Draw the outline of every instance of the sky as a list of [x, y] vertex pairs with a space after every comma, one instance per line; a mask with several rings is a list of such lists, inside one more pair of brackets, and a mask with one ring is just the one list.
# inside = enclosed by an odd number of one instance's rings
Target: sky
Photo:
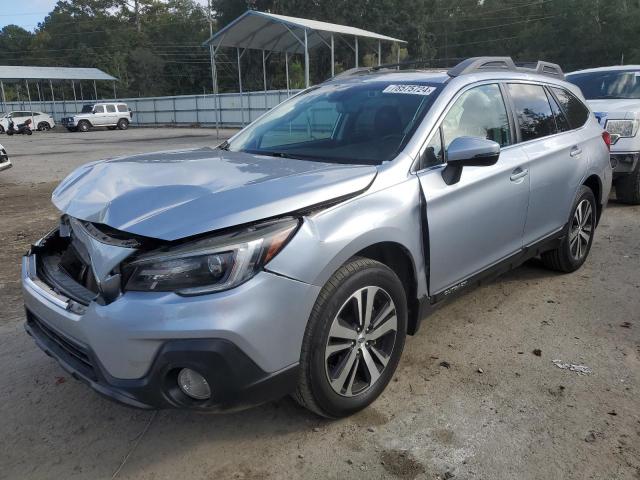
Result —
[[[38, 23], [43, 21], [46, 16], [53, 8], [58, 0], [28, 0], [24, 1], [8, 0], [0, 0], [0, 28], [10, 24], [16, 24], [28, 30], [33, 30], [37, 27]], [[206, 0], [197, 0], [198, 3], [206, 5]]]

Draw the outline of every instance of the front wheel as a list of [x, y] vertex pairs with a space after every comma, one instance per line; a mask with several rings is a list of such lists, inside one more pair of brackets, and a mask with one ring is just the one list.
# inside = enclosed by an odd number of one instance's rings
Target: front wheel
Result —
[[90, 128], [90, 126], [89, 122], [85, 121], [80, 121], [77, 126], [77, 130], [78, 130], [81, 132], [88, 132]]
[[27, 128], [25, 131], [26, 135], [30, 136], [33, 133], [31, 129]]
[[556, 249], [542, 253], [542, 262], [550, 269], [562, 272], [569, 273], [578, 270], [586, 260], [593, 242], [596, 224], [596, 202], [595, 197], [591, 189], [583, 185], [580, 189], [572, 209], [567, 231], [560, 245]]
[[47, 131], [51, 129], [51, 127], [49, 123], [44, 121], [38, 124], [37, 129], [40, 131]]
[[407, 303], [405, 291], [401, 282], [395, 273], [382, 263], [366, 258], [354, 258], [339, 269], [323, 287], [313, 308], [303, 340], [298, 385], [294, 398], [303, 406], [324, 417], [337, 418], [350, 415], [368, 406], [382, 393], [394, 374], [404, 346], [407, 324]]

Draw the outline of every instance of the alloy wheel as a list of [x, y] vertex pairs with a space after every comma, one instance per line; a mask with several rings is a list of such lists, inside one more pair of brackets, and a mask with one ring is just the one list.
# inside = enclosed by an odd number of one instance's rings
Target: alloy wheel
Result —
[[587, 253], [590, 241], [593, 234], [594, 218], [591, 202], [584, 198], [577, 206], [573, 217], [569, 235], [569, 240], [570, 252], [573, 258], [578, 261], [582, 259]]
[[379, 380], [391, 357], [395, 345], [397, 330], [397, 320], [396, 307], [391, 297], [384, 289], [374, 286], [369, 286], [358, 290], [349, 297], [332, 321], [324, 353], [326, 376], [333, 390], [341, 396], [350, 397], [362, 394]]

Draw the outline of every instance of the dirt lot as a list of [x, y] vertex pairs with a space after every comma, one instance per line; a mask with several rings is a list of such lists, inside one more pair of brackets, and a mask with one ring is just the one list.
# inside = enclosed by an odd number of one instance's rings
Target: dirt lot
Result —
[[[247, 411], [228, 415], [206, 415], [175, 411], [143, 412], [109, 402], [74, 380], [36, 347], [23, 330], [23, 309], [18, 278], [20, 254], [55, 222], [57, 213], [48, 201], [55, 182], [81, 161], [78, 151], [93, 159], [142, 148], [146, 150], [206, 143], [210, 130], [130, 131], [116, 137], [117, 132], [97, 132], [84, 135], [51, 134], [0, 142], [15, 152], [16, 168], [0, 174], [0, 336], [0, 360], [4, 372], [0, 379], [0, 479], [175, 479], [395, 478], [404, 479], [640, 479], [640, 208], [611, 203], [600, 226], [586, 267], [571, 276], [546, 272], [535, 260], [488, 286], [477, 289], [430, 316], [417, 336], [409, 339], [395, 380], [375, 404], [355, 417], [331, 423], [316, 417], [286, 399]], [[582, 375], [555, 367], [552, 360], [588, 365], [594, 373]], [[55, 148], [74, 152], [71, 159], [45, 153]]]

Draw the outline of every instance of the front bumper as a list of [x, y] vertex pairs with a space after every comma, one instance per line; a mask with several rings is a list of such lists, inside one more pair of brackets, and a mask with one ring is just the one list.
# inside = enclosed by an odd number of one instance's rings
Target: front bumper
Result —
[[66, 128], [70, 128], [77, 127], [77, 123], [79, 123], [72, 117], [65, 117], [63, 118], [62, 118], [60, 123]]
[[[67, 371], [99, 392], [121, 402], [143, 408], [202, 408], [220, 410], [253, 405], [282, 396], [294, 388], [298, 361], [306, 322], [320, 288], [264, 271], [246, 283], [229, 291], [195, 297], [181, 297], [172, 293], [128, 292], [107, 306], [92, 302], [85, 306], [65, 297], [42, 281], [35, 271], [35, 254], [23, 258], [23, 291], [27, 316], [26, 329], [45, 352], [58, 360]], [[206, 377], [213, 391], [211, 401], [195, 402], [178, 392], [175, 378], [179, 368], [195, 368]]]
[[614, 175], [614, 177], [627, 174], [634, 172], [640, 160], [640, 152], [618, 152], [612, 151], [610, 157]]
[[[46, 323], [27, 310], [26, 330], [34, 339], [37, 345], [48, 355], [56, 359], [65, 370], [75, 378], [85, 383], [102, 395], [121, 403], [138, 408], [185, 408], [221, 411], [250, 407], [279, 398], [294, 390], [297, 381], [298, 369], [297, 363], [276, 373], [266, 373], [253, 362], [233, 343], [219, 339], [190, 339], [166, 341], [158, 352], [148, 373], [140, 379], [118, 379], [108, 374], [96, 356], [89, 347], [80, 344], [49, 327]], [[197, 401], [187, 396], [178, 388], [177, 376], [181, 368], [192, 368], [204, 376], [212, 388], [212, 398], [205, 401]]]

